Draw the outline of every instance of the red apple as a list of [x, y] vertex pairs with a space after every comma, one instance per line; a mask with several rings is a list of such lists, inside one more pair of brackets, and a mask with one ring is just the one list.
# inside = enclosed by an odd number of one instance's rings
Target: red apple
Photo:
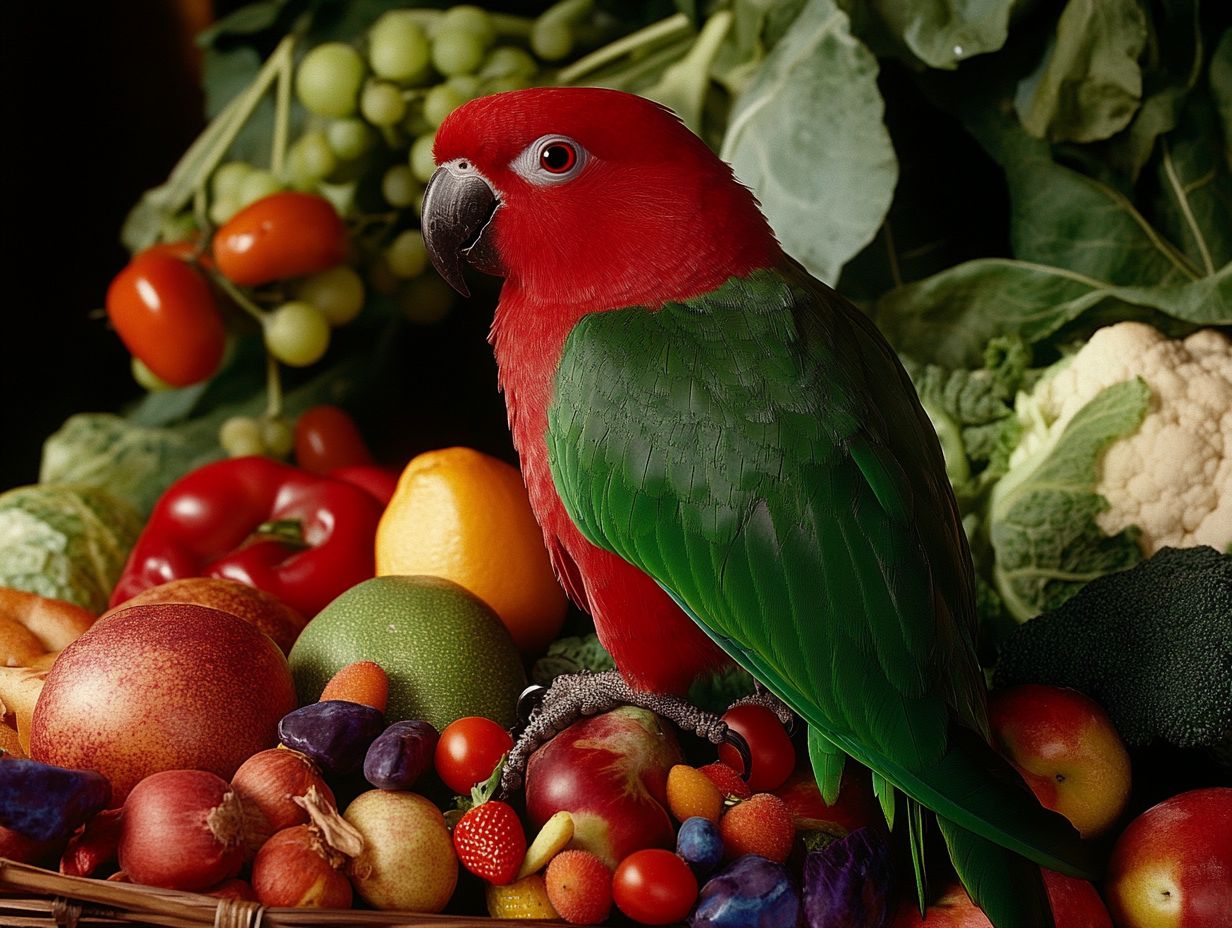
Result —
[[666, 806], [666, 777], [671, 767], [683, 761], [675, 736], [653, 712], [625, 705], [607, 713], [580, 720], [537, 750], [528, 763], [526, 779], [526, 811], [533, 827], [538, 830], [551, 815], [563, 809], [571, 813], [575, 832], [571, 847], [589, 850], [613, 868], [632, 852], [649, 847], [674, 848], [674, 827]]
[[797, 769], [784, 784], [773, 792], [785, 801], [792, 813], [797, 830], [814, 830], [836, 826], [848, 832], [883, 820], [871, 789], [871, 783], [866, 769], [849, 760], [844, 772], [838, 796], [834, 805], [828, 807], [822, 798], [812, 770], [807, 767]]
[[[1041, 868], [1047, 894], [1054, 913], [1055, 928], [1112, 928], [1112, 921], [1096, 889], [1088, 882]], [[961, 885], [954, 883], [944, 889], [942, 893], [928, 908], [922, 920], [914, 899], [904, 900], [899, 907], [890, 928], [992, 928], [990, 920], [972, 901]]]
[[989, 720], [997, 747], [1021, 774], [1042, 805], [1065, 816], [1085, 839], [1097, 836], [1108, 830], [1120, 817], [1129, 799], [1131, 779], [1130, 759], [1123, 742], [1104, 710], [1087, 696], [1070, 689], [1030, 684], [994, 692], [989, 701]]
[[1126, 928], [1223, 928], [1232, 922], [1232, 788], [1215, 787], [1184, 792], [1154, 806], [1133, 820], [1119, 837], [1111, 855], [1106, 882], [1106, 896], [1117, 925]]

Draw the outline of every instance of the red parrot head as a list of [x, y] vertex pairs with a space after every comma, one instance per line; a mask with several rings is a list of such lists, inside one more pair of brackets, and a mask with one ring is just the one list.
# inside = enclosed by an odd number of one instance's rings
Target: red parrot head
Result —
[[524, 297], [540, 303], [603, 306], [656, 304], [708, 291], [729, 277], [773, 264], [781, 252], [751, 192], [733, 179], [731, 169], [665, 107], [640, 97], [611, 90], [583, 88], [534, 88], [475, 99], [454, 111], [437, 130], [434, 153], [438, 166], [425, 191], [421, 221], [428, 252], [441, 275], [465, 296], [462, 262], [501, 276]]

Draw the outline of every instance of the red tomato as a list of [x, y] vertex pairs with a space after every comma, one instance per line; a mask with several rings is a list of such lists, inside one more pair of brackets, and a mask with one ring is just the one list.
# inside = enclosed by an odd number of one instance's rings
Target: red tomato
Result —
[[508, 732], [495, 722], [483, 717], [465, 717], [448, 724], [441, 733], [435, 749], [434, 760], [436, 771], [442, 781], [457, 794], [469, 795], [471, 787], [488, 779], [501, 759], [513, 746], [513, 741]]
[[[784, 783], [794, 770], [796, 761], [795, 750], [789, 735], [771, 710], [755, 705], [741, 705], [728, 710], [722, 717], [731, 729], [743, 736], [748, 743], [752, 759], [752, 770], [747, 782], [753, 792], [773, 791]], [[743, 761], [734, 747], [724, 744], [718, 750], [720, 760], [743, 774]]]
[[675, 853], [663, 849], [653, 848], [633, 852], [619, 864], [613, 876], [612, 895], [616, 906], [629, 918], [646, 925], [664, 925], [683, 921], [695, 903], [699, 892], [696, 878], [687, 863]]
[[295, 452], [297, 465], [306, 471], [324, 475], [338, 468], [372, 464], [373, 460], [354, 420], [341, 408], [331, 405], [318, 405], [305, 410], [298, 418], [295, 428]]
[[130, 353], [140, 360], [160, 379], [173, 386], [184, 386], [205, 380], [218, 369], [226, 343], [226, 332], [209, 285], [195, 268], [178, 257], [170, 250], [176, 246], [156, 246], [138, 254], [113, 280], [106, 296], [106, 309], [111, 322]]
[[247, 206], [216, 231], [213, 240], [213, 256], [219, 271], [236, 284], [243, 286], [256, 286], [278, 280], [316, 273], [341, 263], [346, 254], [347, 242], [346, 230], [334, 207], [322, 197], [304, 193], [286, 191], [269, 195]]
[[365, 490], [384, 506], [388, 506], [396, 490], [400, 475], [397, 471], [374, 465], [352, 465], [331, 469], [327, 476], [342, 480]]

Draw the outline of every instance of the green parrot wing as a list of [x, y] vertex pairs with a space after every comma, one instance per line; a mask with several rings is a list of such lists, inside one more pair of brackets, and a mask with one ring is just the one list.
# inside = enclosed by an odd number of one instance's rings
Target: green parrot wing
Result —
[[552, 478], [569, 514], [586, 538], [652, 575], [709, 635], [829, 742], [963, 829], [1068, 873], [1084, 869], [1070, 862], [1077, 835], [1064, 819], [1044, 812], [1013, 774], [997, 782], [997, 760], [987, 745], [983, 678], [975, 657], [972, 568], [934, 432], [892, 352], [867, 319], [829, 289], [789, 267], [733, 278], [711, 293], [651, 311], [635, 306], [586, 316], [569, 335], [557, 373], [546, 435]]

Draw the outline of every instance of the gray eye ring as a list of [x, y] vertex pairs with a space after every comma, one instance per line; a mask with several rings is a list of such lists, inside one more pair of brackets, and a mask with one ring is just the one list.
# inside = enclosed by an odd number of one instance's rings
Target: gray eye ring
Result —
[[583, 147], [571, 138], [558, 134], [548, 134], [540, 137], [526, 147], [510, 165], [511, 169], [530, 183], [541, 186], [553, 185], [569, 181], [578, 175], [590, 157]]

